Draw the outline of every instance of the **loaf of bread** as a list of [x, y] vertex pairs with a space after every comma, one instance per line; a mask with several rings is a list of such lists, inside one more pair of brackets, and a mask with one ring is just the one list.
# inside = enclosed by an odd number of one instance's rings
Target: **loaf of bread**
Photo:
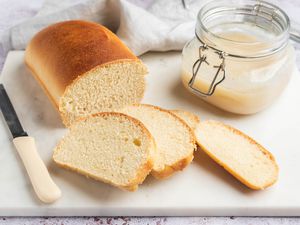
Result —
[[196, 115], [188, 111], [182, 110], [171, 110], [172, 114], [173, 113], [180, 118], [185, 121], [188, 126], [194, 131], [198, 125], [200, 121], [199, 117]]
[[99, 113], [88, 117], [72, 124], [68, 133], [60, 142], [54, 150], [53, 158], [56, 163], [65, 168], [75, 171], [84, 175], [110, 184], [126, 190], [133, 191], [137, 189], [138, 185], [142, 183], [151, 170], [153, 165], [152, 155], [155, 150], [155, 144], [151, 135], [142, 123], [135, 119], [126, 115], [119, 113], [110, 113]]
[[206, 121], [200, 122], [195, 132], [197, 142], [201, 149], [207, 153], [210, 157], [235, 177], [251, 189], [263, 189], [275, 183], [278, 177], [278, 167], [274, 158], [273, 155], [262, 146], [252, 139], [240, 131], [234, 128], [217, 121], [208, 120]]
[[78, 118], [84, 117], [102, 111], [109, 111], [117, 109], [133, 103], [139, 103], [143, 97], [145, 86], [145, 81], [144, 77], [147, 72], [146, 68], [143, 64], [119, 39], [116, 35], [104, 27], [98, 24], [90, 22], [77, 20], [62, 22], [52, 25], [44, 29], [35, 35], [26, 48], [25, 61], [27, 65], [61, 114], [62, 119], [65, 125], [69, 126]]
[[141, 104], [136, 104], [134, 105], [125, 107], [120, 111], [123, 113], [131, 116], [141, 121], [151, 133], [154, 138], [156, 145], [156, 154], [154, 158], [154, 164], [152, 174], [155, 177], [159, 179], [167, 178], [175, 172], [183, 169], [192, 161], [195, 148], [195, 139], [194, 134], [190, 127], [181, 119], [174, 114], [167, 110], [162, 109], [156, 106]]

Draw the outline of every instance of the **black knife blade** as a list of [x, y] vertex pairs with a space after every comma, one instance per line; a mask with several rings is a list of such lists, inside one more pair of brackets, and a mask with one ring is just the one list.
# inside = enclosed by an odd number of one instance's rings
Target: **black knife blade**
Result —
[[0, 107], [3, 115], [5, 119], [10, 131], [11, 131], [13, 138], [24, 136], [28, 136], [28, 134], [24, 131], [16, 113], [10, 100], [5, 89], [3, 84], [0, 84]]
[[35, 139], [27, 134], [23, 129], [15, 111], [11, 102], [3, 85], [4, 84], [0, 84], [0, 106], [1, 110], [11, 132], [13, 137], [14, 137], [12, 141], [24, 165], [29, 176], [29, 178], [38, 197], [42, 201], [46, 203], [51, 203], [55, 201], [61, 197], [61, 191], [52, 179], [46, 166], [38, 153], [35, 142]]

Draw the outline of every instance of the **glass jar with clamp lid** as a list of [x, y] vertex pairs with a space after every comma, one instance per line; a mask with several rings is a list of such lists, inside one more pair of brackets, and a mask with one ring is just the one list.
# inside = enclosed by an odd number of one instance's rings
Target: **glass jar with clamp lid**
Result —
[[294, 49], [289, 42], [289, 34], [290, 24], [289, 19], [285, 12], [278, 7], [270, 3], [264, 1], [250, 0], [215, 0], [205, 4], [199, 12], [195, 32], [195, 37], [187, 43], [182, 52], [182, 80], [185, 87], [193, 93], [212, 104], [227, 111], [240, 114], [248, 114], [255, 113], [264, 109], [278, 98], [286, 86], [295, 68], [295, 54]]

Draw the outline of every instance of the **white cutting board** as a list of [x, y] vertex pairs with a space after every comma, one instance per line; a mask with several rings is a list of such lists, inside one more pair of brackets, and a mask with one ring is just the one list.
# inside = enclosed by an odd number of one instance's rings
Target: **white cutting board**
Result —
[[40, 203], [34, 194], [23, 166], [11, 142], [12, 138], [8, 130], [1, 113], [0, 124], [0, 216], [89, 216], [94, 215], [119, 216], [123, 215], [140, 216], [161, 215], [174, 216], [207, 215], [222, 216], [226, 215], [247, 216], [255, 215], [268, 216], [300, 216], [300, 75], [295, 72], [287, 89], [276, 103], [266, 110], [258, 114], [250, 116], [240, 116], [227, 113], [205, 103], [187, 92], [182, 85], [180, 79], [180, 54], [175, 52], [165, 53], [151, 53], [141, 57], [151, 71], [147, 77], [147, 88], [144, 102], [161, 106], [167, 108], [182, 108], [198, 114], [203, 120], [210, 118], [223, 121], [236, 127], [253, 137], [262, 144], [274, 154], [280, 167], [280, 174], [278, 182], [269, 189], [262, 191], [252, 191], [242, 185], [200, 151], [195, 153], [195, 159], [189, 167], [166, 180], [158, 181], [149, 176], [135, 193], [125, 192], [102, 183], [91, 180], [77, 174], [59, 168], [51, 161], [52, 149], [65, 132], [57, 113], [40, 87], [30, 74], [23, 62], [24, 51], [16, 51], [9, 53], [0, 79], [4, 84], [19, 117], [26, 131], [36, 138], [38, 148], [54, 179], [62, 190], [63, 195], [61, 199], [52, 205], [47, 205]]

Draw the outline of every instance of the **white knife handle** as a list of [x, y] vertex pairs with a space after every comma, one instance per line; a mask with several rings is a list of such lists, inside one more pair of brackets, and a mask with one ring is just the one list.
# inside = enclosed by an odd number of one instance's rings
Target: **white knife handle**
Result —
[[34, 189], [37, 195], [40, 200], [46, 203], [51, 203], [55, 201], [61, 197], [61, 192], [57, 185], [55, 184], [50, 176], [48, 171], [44, 163], [40, 157], [37, 151], [34, 138], [27, 136], [22, 137], [13, 138], [13, 142], [23, 162], [28, 174]]

